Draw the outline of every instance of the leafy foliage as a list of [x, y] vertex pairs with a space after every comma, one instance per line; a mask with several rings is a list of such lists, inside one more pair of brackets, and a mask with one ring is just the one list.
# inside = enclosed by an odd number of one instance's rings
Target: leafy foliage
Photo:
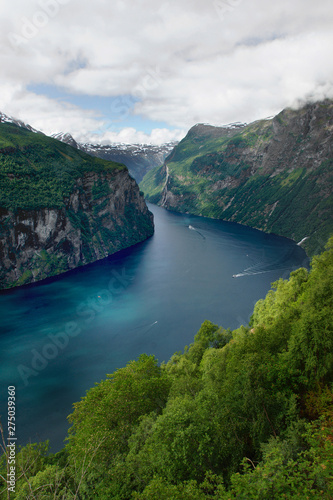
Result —
[[[27, 471], [17, 484], [17, 498], [58, 499], [170, 499], [217, 500], [282, 498], [331, 499], [333, 494], [333, 254], [333, 237], [323, 254], [313, 259], [311, 271], [300, 269], [292, 273], [289, 280], [278, 280], [265, 298], [256, 304], [250, 324], [231, 331], [205, 321], [189, 347], [173, 356], [167, 364], [158, 365], [155, 357], [143, 355], [92, 388], [82, 400], [74, 405], [67, 448], [57, 455], [46, 456], [43, 445], [30, 445], [20, 451], [20, 457], [34, 456], [33, 464], [26, 458], [22, 469]], [[5, 463], [4, 458], [0, 472], [4, 477]]]
[[[69, 197], [72, 192], [76, 179], [88, 172], [118, 171], [127, 167], [118, 163], [111, 162], [92, 157], [61, 142], [41, 134], [36, 134], [12, 124], [0, 123], [0, 207], [12, 210], [18, 209], [61, 208], [65, 205], [64, 198]], [[107, 188], [104, 183], [103, 187], [95, 185], [93, 189], [96, 200], [102, 195]]]

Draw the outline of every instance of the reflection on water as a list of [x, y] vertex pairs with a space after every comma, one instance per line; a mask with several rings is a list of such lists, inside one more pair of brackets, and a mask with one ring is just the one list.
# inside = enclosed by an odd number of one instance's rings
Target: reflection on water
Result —
[[281, 277], [288, 277], [290, 271], [308, 263], [304, 251], [292, 241], [235, 224], [167, 212], [162, 208], [150, 206], [155, 216], [156, 231], [154, 236], [143, 243], [96, 263], [35, 285], [0, 293], [1, 334], [0, 339], [1, 365], [1, 415], [5, 415], [6, 387], [14, 384], [17, 389], [17, 435], [21, 443], [49, 438], [55, 451], [61, 447], [67, 428], [66, 416], [71, 412], [73, 402], [78, 401], [89, 387], [142, 353], [155, 354], [160, 361], [169, 359], [172, 354], [192, 342], [195, 334], [204, 320], [208, 319], [225, 327], [236, 328], [242, 323], [247, 323], [255, 302], [267, 293], [271, 282]]

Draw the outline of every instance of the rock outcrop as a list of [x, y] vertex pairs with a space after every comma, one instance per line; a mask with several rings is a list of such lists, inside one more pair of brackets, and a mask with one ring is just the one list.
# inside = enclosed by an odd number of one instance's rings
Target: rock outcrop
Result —
[[[16, 205], [10, 206], [11, 197], [6, 205], [4, 201], [0, 210], [0, 288], [7, 288], [34, 282], [53, 276], [106, 257], [120, 250], [142, 241], [152, 235], [154, 230], [153, 215], [149, 212], [142, 194], [124, 166], [115, 164], [109, 169], [109, 163], [96, 160], [97, 164], [87, 155], [79, 153], [86, 162], [83, 172], [73, 180], [72, 184], [61, 200], [60, 206], [51, 202], [35, 202], [36, 206], [30, 209], [27, 205], [20, 208], [20, 199], [15, 201]], [[7, 164], [1, 156], [11, 157], [11, 153], [2, 153], [0, 157], [0, 163], [2, 178], [2, 187], [8, 191], [13, 181], [18, 183], [15, 193], [19, 194], [21, 178], [15, 175], [17, 160]], [[71, 152], [69, 146], [63, 146], [61, 153], [74, 161], [75, 153]], [[33, 153], [33, 138], [26, 161], [31, 161], [31, 150]], [[32, 174], [29, 169], [26, 174], [31, 182]], [[32, 167], [36, 169], [39, 162], [35, 159]], [[40, 179], [35, 184], [36, 190], [40, 189]], [[58, 141], [47, 138], [49, 148], [51, 140], [58, 145]], [[28, 199], [33, 202], [32, 193]], [[88, 165], [91, 161], [91, 171]]]

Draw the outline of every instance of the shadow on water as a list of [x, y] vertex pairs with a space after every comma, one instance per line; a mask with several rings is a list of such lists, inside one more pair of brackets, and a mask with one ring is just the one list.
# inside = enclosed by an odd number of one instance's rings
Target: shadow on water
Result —
[[[305, 252], [292, 241], [235, 224], [168, 212], [161, 208], [149, 205], [155, 216], [156, 231], [152, 238], [103, 260], [33, 285], [2, 292], [0, 296], [0, 312], [2, 323], [0, 339], [1, 365], [0, 382], [3, 389], [14, 384], [17, 389], [17, 424], [19, 443], [49, 439], [54, 451], [61, 449], [67, 430], [66, 416], [72, 411], [72, 404], [80, 399], [91, 386], [142, 353], [153, 354], [162, 362], [191, 343], [202, 322], [207, 319], [226, 328], [235, 328], [248, 321], [255, 302], [266, 295], [271, 282], [281, 277], [288, 277], [288, 272], [307, 263]], [[0, 398], [0, 415], [6, 415], [6, 393], [2, 390]], [[242, 274], [247, 279], [233, 280], [232, 275]]]

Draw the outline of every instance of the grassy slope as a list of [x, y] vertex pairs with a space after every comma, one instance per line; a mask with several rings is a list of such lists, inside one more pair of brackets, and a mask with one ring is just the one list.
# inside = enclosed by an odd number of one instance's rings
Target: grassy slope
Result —
[[[265, 148], [271, 147], [275, 140], [272, 120], [261, 120], [234, 132], [232, 136], [212, 137], [198, 134], [195, 126], [175, 149], [166, 162], [169, 173], [167, 190], [175, 196], [169, 203], [168, 208], [182, 212], [188, 212], [198, 215], [233, 221], [299, 240], [306, 236], [310, 237], [305, 244], [309, 254], [318, 253], [333, 232], [332, 199], [331, 193], [333, 160], [328, 158], [315, 167], [303, 167], [301, 161], [292, 171], [289, 167], [306, 146], [307, 139], [302, 136], [291, 138], [294, 128], [287, 132], [286, 142], [290, 141], [295, 143], [286, 150], [281, 149], [281, 164], [277, 166], [276, 160], [274, 172], [261, 167], [261, 155], [265, 154]], [[149, 172], [140, 185], [148, 201], [159, 204], [166, 179], [166, 169], [161, 166]], [[277, 124], [286, 127], [296, 118], [289, 111], [285, 111], [277, 117]], [[258, 152], [258, 162], [254, 155]]]
[[69, 197], [76, 179], [86, 172], [108, 172], [127, 168], [124, 165], [92, 157], [61, 142], [41, 134], [36, 134], [12, 124], [0, 124], [0, 207], [7, 209], [17, 209], [60, 208], [64, 206], [64, 197]]

